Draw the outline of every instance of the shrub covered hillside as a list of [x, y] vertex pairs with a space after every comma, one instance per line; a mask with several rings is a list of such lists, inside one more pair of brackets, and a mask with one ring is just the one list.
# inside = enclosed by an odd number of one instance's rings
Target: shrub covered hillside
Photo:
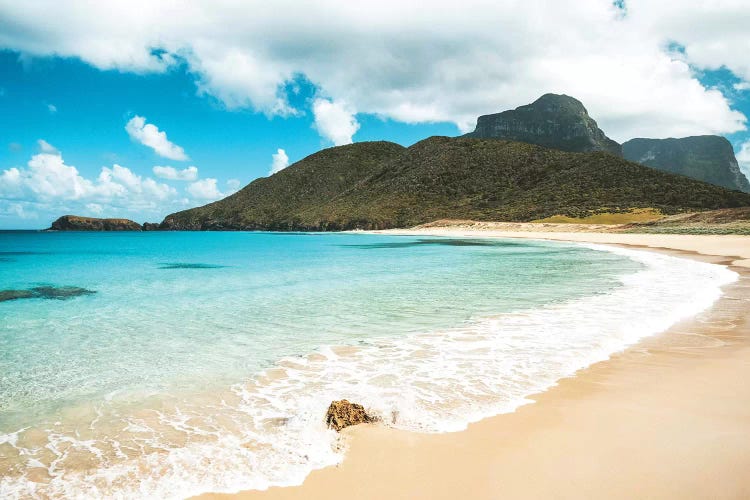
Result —
[[407, 148], [389, 142], [366, 142], [327, 149], [307, 157], [271, 177], [258, 179], [228, 198], [200, 207], [168, 215], [160, 229], [193, 230], [231, 229], [299, 230], [328, 230], [406, 227], [439, 219], [458, 219], [528, 221], [558, 215], [581, 217], [600, 212], [615, 212], [647, 207], [670, 213], [750, 205], [750, 195], [636, 164], [605, 152], [571, 153], [524, 143], [487, 139], [432, 137]]

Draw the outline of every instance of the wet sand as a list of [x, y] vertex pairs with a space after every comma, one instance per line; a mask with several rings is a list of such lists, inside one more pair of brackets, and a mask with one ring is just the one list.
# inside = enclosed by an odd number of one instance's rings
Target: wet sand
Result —
[[347, 498], [369, 499], [400, 498], [750, 498], [750, 360], [750, 236], [713, 236], [515, 231], [451, 227], [419, 229], [387, 233], [485, 237], [519, 237], [627, 245], [727, 265], [740, 274], [740, 280], [724, 288], [725, 294], [712, 308], [604, 361], [560, 381], [556, 387], [530, 398], [536, 403], [471, 425], [465, 432], [426, 435], [399, 431], [376, 425], [357, 426], [344, 431], [348, 452], [342, 465], [313, 472], [301, 486], [225, 495], [206, 495], [202, 498], [284, 499]]

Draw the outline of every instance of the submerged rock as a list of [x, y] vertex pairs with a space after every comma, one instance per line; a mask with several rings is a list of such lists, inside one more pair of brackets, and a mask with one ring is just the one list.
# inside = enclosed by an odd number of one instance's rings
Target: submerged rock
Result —
[[158, 269], [215, 269], [227, 267], [222, 265], [199, 263], [163, 263]]
[[41, 286], [30, 289], [39, 298], [63, 300], [79, 296], [95, 294], [97, 292], [80, 287], [70, 286], [57, 287], [53, 286]]
[[36, 295], [30, 290], [0, 290], [0, 302], [8, 301], [12, 300], [28, 298], [32, 298]]
[[362, 405], [352, 403], [345, 399], [344, 400], [334, 401], [331, 403], [326, 413], [326, 424], [334, 430], [339, 431], [346, 427], [363, 423], [370, 423], [378, 421], [377, 417], [372, 416], [367, 413]]
[[97, 292], [85, 288], [69, 286], [58, 287], [52, 286], [40, 286], [28, 289], [14, 290], [0, 290], [0, 302], [22, 299], [31, 299], [38, 298], [45, 299], [66, 300], [75, 297], [85, 295], [90, 295]]

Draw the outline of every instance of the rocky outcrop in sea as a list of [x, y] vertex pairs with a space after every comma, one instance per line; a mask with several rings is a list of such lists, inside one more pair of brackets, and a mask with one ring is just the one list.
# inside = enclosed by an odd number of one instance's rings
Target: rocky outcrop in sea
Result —
[[106, 219], [68, 215], [64, 215], [53, 222], [48, 231], [142, 231], [141, 225], [131, 220], [115, 218], [111, 219]]

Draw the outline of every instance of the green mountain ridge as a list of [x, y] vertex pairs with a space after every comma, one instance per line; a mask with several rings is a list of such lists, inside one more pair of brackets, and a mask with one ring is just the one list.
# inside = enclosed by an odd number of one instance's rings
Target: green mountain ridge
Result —
[[158, 227], [164, 230], [304, 230], [313, 231], [407, 227], [443, 218], [486, 220], [527, 221], [557, 215], [577, 217], [605, 211], [625, 211], [635, 208], [654, 208], [669, 213], [750, 205], [750, 195], [640, 165], [606, 152], [573, 153], [526, 143], [492, 139], [431, 137], [406, 148], [390, 142], [364, 142], [322, 150], [267, 178], [257, 179], [233, 195], [208, 205], [171, 214]]

